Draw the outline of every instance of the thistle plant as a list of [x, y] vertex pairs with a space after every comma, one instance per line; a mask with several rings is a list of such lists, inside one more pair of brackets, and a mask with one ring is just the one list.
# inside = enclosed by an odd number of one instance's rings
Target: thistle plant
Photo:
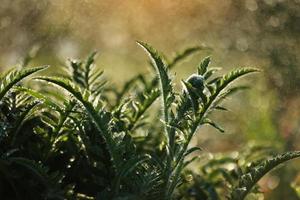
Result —
[[[185, 176], [189, 170], [188, 166], [198, 158], [193, 154], [202, 153], [200, 147], [191, 147], [191, 140], [198, 134], [202, 125], [209, 125], [221, 132], [225, 131], [211, 117], [211, 113], [226, 109], [222, 103], [228, 96], [245, 87], [232, 85], [238, 78], [260, 71], [254, 68], [244, 68], [236, 69], [222, 76], [214, 76], [219, 69], [210, 67], [211, 57], [204, 58], [191, 76], [182, 79], [182, 91], [176, 91], [169, 71], [178, 63], [203, 48], [199, 47], [188, 48], [170, 60], [146, 43], [137, 42], [148, 55], [155, 72], [153, 76], [140, 74], [127, 82], [120, 88], [108, 86], [103, 76], [103, 72], [95, 66], [95, 51], [85, 61], [69, 60], [68, 66], [64, 68], [67, 72], [57, 76], [35, 76], [31, 81], [47, 85], [46, 90], [30, 88], [20, 81], [32, 74], [45, 69], [45, 67], [31, 68], [24, 67], [20, 70], [14, 70], [1, 76], [0, 99], [1, 116], [0, 138], [1, 146], [0, 173], [3, 175], [0, 180], [0, 184], [5, 186], [5, 190], [0, 190], [0, 195], [5, 199], [124, 199], [158, 199], [167, 200], [188, 198], [180, 192], [187, 187]], [[233, 179], [226, 198], [234, 200], [246, 198], [261, 177], [281, 163], [299, 157], [299, 151], [276, 155], [264, 161], [255, 162], [235, 175], [223, 171], [223, 175]], [[200, 190], [209, 194], [201, 197], [207, 199], [223, 199], [214, 187]], [[193, 172], [197, 184], [202, 187], [203, 183], [210, 183], [206, 176]], [[35, 181], [21, 182], [24, 177]], [[155, 107], [156, 100], [160, 102], [160, 109]], [[157, 123], [156, 117], [160, 117], [160, 123]], [[33, 190], [29, 191], [29, 185]], [[39, 197], [34, 197], [38, 193]]]

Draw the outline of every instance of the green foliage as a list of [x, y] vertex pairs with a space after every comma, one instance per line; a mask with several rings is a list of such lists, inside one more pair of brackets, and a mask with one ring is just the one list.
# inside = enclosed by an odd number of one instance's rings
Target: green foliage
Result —
[[276, 167], [284, 162], [300, 157], [300, 151], [297, 151], [293, 152], [289, 152], [282, 154], [276, 156], [265, 161], [264, 161], [260, 164], [256, 164], [250, 165], [248, 172], [247, 172], [239, 177], [239, 181], [238, 186], [236, 186], [233, 190], [231, 199], [236, 200], [240, 200], [244, 199], [246, 195], [250, 192], [253, 186], [267, 173]]
[[[177, 92], [169, 71], [180, 61], [198, 51], [199, 47], [186, 49], [170, 61], [147, 43], [138, 42], [148, 55], [156, 72], [153, 76], [141, 74], [126, 82], [121, 89], [106, 85], [101, 71], [94, 66], [95, 51], [85, 61], [71, 60], [66, 72], [60, 76], [41, 76], [34, 78], [35, 83], [51, 84], [51, 88], [34, 90], [19, 82], [24, 78], [44, 68], [26, 68], [3, 75], [1, 80], [0, 101], [1, 117], [0, 128], [0, 172], [1, 176], [0, 184], [4, 189], [0, 189], [0, 196], [9, 199], [161, 199], [188, 199], [192, 197], [199, 199], [220, 199], [224, 193], [231, 199], [243, 199], [262, 176], [282, 162], [299, 156], [299, 152], [290, 153], [279, 155], [260, 164], [246, 167], [236, 164], [236, 159], [223, 154], [219, 159], [211, 160], [202, 165], [198, 174], [187, 167], [199, 158], [197, 154], [203, 150], [198, 146], [191, 147], [191, 141], [203, 125], [209, 125], [221, 132], [225, 131], [212, 118], [211, 112], [227, 109], [221, 104], [227, 97], [244, 88], [240, 86], [232, 86], [233, 82], [241, 77], [259, 71], [253, 68], [243, 68], [234, 70], [222, 76], [215, 76], [216, 68], [210, 68], [211, 59], [207, 57], [198, 66], [197, 73], [182, 81], [183, 89]], [[220, 177], [225, 178], [231, 187], [221, 189]], [[222, 167], [225, 163], [234, 164], [235, 173]], [[154, 103], [161, 96], [160, 108]], [[190, 177], [194, 178], [192, 184], [187, 181]], [[193, 190], [192, 195], [185, 191]], [[245, 159], [242, 154], [240, 159]]]
[[20, 81], [30, 75], [45, 68], [46, 67], [35, 67], [37, 68], [33, 68], [18, 70], [14, 70], [8, 73], [8, 74], [1, 78], [0, 93], [0, 101], [10, 89]]

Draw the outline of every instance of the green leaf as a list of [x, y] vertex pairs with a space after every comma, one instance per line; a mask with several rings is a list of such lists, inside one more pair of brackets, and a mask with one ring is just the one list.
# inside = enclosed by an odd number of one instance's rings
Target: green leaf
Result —
[[56, 111], [61, 111], [61, 109], [59, 105], [54, 101], [47, 96], [46, 96], [39, 92], [31, 89], [29, 88], [18, 86], [16, 88], [18, 91], [26, 93], [31, 96], [41, 101], [45, 104], [51, 108]]
[[222, 90], [235, 80], [245, 75], [256, 72], [257, 72], [261, 71], [255, 68], [240, 68], [242, 69], [237, 69], [232, 71], [225, 75], [220, 79], [216, 82], [217, 88], [217, 92], [220, 92]]
[[188, 156], [190, 154], [197, 151], [202, 151], [202, 148], [198, 147], [193, 147], [189, 149], [188, 149], [184, 155], [184, 157]]
[[214, 109], [224, 111], [228, 111], [228, 109], [224, 107], [220, 106], [216, 106], [215, 108], [214, 106]]
[[86, 62], [85, 65], [84, 78], [85, 86], [88, 90], [90, 87], [90, 79], [91, 67], [94, 62], [95, 57], [97, 53], [97, 51], [95, 51], [91, 53], [89, 57], [88, 57]]
[[29, 103], [23, 108], [24, 110], [18, 117], [15, 123], [14, 124], [14, 128], [12, 141], [11, 145], [14, 146], [17, 136], [19, 133], [22, 127], [22, 126], [32, 111], [39, 103], [40, 102], [34, 101]]
[[116, 195], [118, 194], [120, 187], [120, 182], [122, 179], [123, 178], [129, 175], [130, 173], [147, 160], [151, 159], [151, 156], [149, 155], [145, 155], [141, 156], [138, 156], [134, 157], [129, 160], [124, 162], [122, 166], [122, 168], [115, 178], [113, 182], [113, 194]]
[[42, 70], [48, 67], [49, 66], [40, 66], [42, 67], [27, 68], [19, 70], [14, 70], [12, 71], [4, 77], [3, 76], [1, 80], [0, 91], [0, 100], [2, 100], [2, 99], [9, 90], [15, 85], [23, 79], [30, 75], [34, 73]]
[[37, 80], [45, 81], [61, 87], [67, 91], [71, 94], [82, 104], [92, 120], [96, 126], [96, 127], [100, 134], [103, 138], [107, 146], [107, 149], [112, 159], [112, 163], [116, 162], [114, 152], [115, 144], [111, 135], [108, 129], [108, 123], [107, 119], [102, 118], [98, 113], [99, 111], [94, 108], [93, 104], [89, 100], [84, 98], [84, 92], [81, 91], [79, 87], [76, 87], [76, 85], [74, 85], [68, 80], [56, 77], [38, 77]]
[[[205, 80], [208, 80], [213, 74], [221, 69], [222, 68], [211, 68], [209, 69], [205, 72], [203, 76], [204, 76]], [[209, 83], [213, 82], [213, 80], [209, 82]]]
[[148, 54], [158, 74], [159, 80], [160, 78], [160, 83], [162, 98], [163, 102], [162, 107], [163, 105], [163, 113], [164, 121], [167, 125], [169, 122], [169, 116], [168, 112], [169, 108], [171, 105], [172, 101], [169, 101], [169, 99], [173, 99], [174, 97], [171, 78], [169, 78], [168, 71], [167, 67], [162, 58], [159, 54], [154, 48], [147, 44], [142, 42], [138, 42], [138, 43]]
[[198, 74], [200, 75], [204, 75], [206, 72], [209, 65], [211, 61], [211, 59], [208, 55], [208, 57], [204, 58], [201, 62], [198, 68]]
[[233, 190], [231, 194], [231, 199], [234, 200], [243, 200], [251, 190], [256, 183], [265, 175], [279, 165], [292, 159], [299, 158], [300, 156], [300, 151], [296, 151], [292, 152], [289, 152], [281, 154], [271, 158], [264, 161], [260, 164], [255, 166], [255, 167], [249, 170], [251, 171], [247, 173], [240, 176], [239, 182], [237, 186], [233, 188]]
[[208, 124], [215, 128], [222, 133], [226, 132], [225, 131], [224, 129], [211, 120], [207, 118], [203, 120], [202, 124]]

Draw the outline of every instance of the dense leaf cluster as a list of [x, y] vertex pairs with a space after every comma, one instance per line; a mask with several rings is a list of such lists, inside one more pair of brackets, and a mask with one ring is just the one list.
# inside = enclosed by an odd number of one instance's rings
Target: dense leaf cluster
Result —
[[[218, 193], [217, 185], [211, 184], [212, 177], [209, 171], [202, 175], [193, 172], [194, 184], [187, 184], [188, 165], [196, 160], [195, 154], [200, 148], [190, 146], [191, 141], [202, 125], [209, 125], [224, 133], [222, 128], [210, 118], [212, 112], [227, 110], [221, 104], [227, 97], [243, 87], [230, 85], [238, 78], [257, 71], [253, 68], [243, 68], [234, 70], [222, 76], [213, 76], [218, 69], [209, 67], [210, 57], [205, 58], [199, 65], [197, 72], [182, 82], [183, 89], [179, 92], [175, 90], [169, 72], [175, 64], [200, 49], [200, 47], [190, 48], [177, 55], [172, 61], [168, 61], [152, 47], [140, 41], [138, 44], [144, 49], [151, 59], [156, 75], [152, 77], [141, 74], [128, 81], [120, 90], [107, 85], [102, 74], [94, 65], [96, 53], [92, 53], [85, 61], [70, 60], [67, 72], [59, 76], [38, 76], [31, 80], [44, 86], [34, 91], [21, 81], [32, 74], [45, 69], [45, 67], [14, 69], [1, 76], [0, 95], [0, 144], [0, 193], [1, 199], [119, 199], [146, 199], [222, 199], [224, 194], [229, 199], [243, 199], [263, 175], [281, 163], [300, 156], [299, 152], [286, 153], [243, 169], [236, 173], [217, 167], [216, 173], [221, 173], [231, 185], [226, 193]], [[205, 164], [200, 171], [204, 170], [217, 160]], [[160, 109], [156, 109], [154, 103], [160, 98]], [[233, 162], [230, 158], [226, 162]], [[159, 117], [161, 122], [156, 121]]]

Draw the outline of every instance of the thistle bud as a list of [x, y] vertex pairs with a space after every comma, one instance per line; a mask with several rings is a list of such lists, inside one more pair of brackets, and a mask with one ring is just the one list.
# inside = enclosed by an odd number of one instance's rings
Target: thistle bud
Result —
[[204, 82], [205, 80], [203, 76], [201, 75], [196, 74], [192, 74], [186, 81], [189, 83], [195, 88], [200, 91], [203, 91], [204, 89]]

